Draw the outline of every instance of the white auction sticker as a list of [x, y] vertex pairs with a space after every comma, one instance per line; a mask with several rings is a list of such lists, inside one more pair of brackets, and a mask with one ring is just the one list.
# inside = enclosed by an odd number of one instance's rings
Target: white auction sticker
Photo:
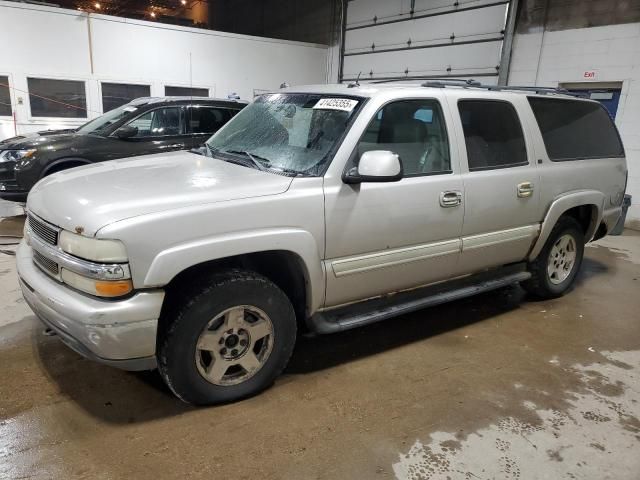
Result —
[[315, 104], [314, 109], [325, 109], [346, 111], [349, 112], [353, 110], [358, 103], [357, 100], [341, 98], [322, 98]]

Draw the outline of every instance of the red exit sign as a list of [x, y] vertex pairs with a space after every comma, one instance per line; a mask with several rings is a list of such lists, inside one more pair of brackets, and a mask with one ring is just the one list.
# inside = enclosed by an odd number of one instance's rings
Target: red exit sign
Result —
[[583, 74], [583, 78], [588, 79], [595, 79], [596, 77], [596, 71], [585, 71]]

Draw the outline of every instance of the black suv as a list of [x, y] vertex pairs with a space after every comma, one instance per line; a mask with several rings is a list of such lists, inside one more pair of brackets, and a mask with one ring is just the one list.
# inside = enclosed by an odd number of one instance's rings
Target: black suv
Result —
[[106, 113], [75, 130], [47, 131], [10, 138], [0, 142], [0, 199], [24, 202], [29, 191], [36, 182], [49, 174], [85, 164], [121, 158], [169, 151], [189, 149], [200, 146], [215, 132], [246, 106], [246, 102], [192, 97], [162, 97], [158, 98], [140, 98]]

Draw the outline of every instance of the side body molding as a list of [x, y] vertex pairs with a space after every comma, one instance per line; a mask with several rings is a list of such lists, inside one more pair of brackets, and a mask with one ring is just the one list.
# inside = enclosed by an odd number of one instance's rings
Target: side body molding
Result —
[[552, 202], [544, 218], [539, 236], [530, 253], [528, 259], [531, 260], [535, 259], [542, 249], [548, 237], [561, 215], [571, 208], [583, 205], [590, 205], [596, 207], [596, 213], [592, 216], [590, 224], [585, 236], [585, 241], [590, 241], [593, 237], [599, 225], [602, 220], [605, 197], [603, 193], [595, 190], [581, 190], [568, 193], [557, 198]]
[[311, 314], [324, 303], [324, 274], [317, 244], [312, 234], [302, 229], [290, 228], [276, 228], [237, 232], [185, 242], [166, 249], [157, 254], [151, 264], [144, 281], [145, 287], [166, 285], [177, 274], [192, 266], [209, 261], [238, 255], [268, 251], [278, 250], [291, 252], [299, 257], [307, 285], [307, 306]]

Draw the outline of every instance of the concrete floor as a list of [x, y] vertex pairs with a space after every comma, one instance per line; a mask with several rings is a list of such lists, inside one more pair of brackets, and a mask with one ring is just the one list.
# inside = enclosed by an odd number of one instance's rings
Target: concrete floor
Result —
[[19, 296], [12, 256], [0, 255], [0, 372], [0, 479], [172, 479], [176, 478], [399, 479], [640, 479], [640, 234], [628, 231], [621, 237], [609, 237], [588, 248], [576, 289], [562, 299], [542, 302], [527, 301], [517, 286], [341, 334], [300, 340], [288, 369], [275, 386], [256, 398], [220, 407], [194, 410], [172, 397], [155, 373], [126, 373], [86, 361], [62, 345], [56, 337], [48, 337]]

